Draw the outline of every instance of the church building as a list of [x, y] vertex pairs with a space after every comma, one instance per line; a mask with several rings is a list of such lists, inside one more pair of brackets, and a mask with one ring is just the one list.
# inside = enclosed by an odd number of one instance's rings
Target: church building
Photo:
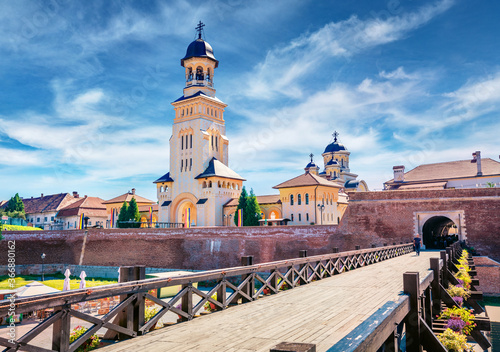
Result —
[[[172, 103], [175, 113], [170, 140], [170, 170], [154, 182], [157, 188], [158, 206], [158, 222], [164, 226], [177, 226], [182, 223], [184, 227], [199, 226], [234, 226], [234, 214], [236, 210], [244, 179], [228, 167], [228, 150], [229, 140], [225, 133], [224, 109], [227, 105], [217, 98], [214, 83], [215, 70], [220, 62], [215, 57], [212, 47], [202, 38], [203, 26], [201, 22], [197, 26], [198, 38], [187, 47], [186, 55], [180, 60], [185, 72], [185, 85], [182, 96]], [[306, 166], [304, 174], [273, 187], [279, 190], [280, 194], [261, 196], [257, 196], [261, 211], [262, 225], [281, 225], [338, 224], [347, 206], [347, 191], [368, 191], [365, 181], [357, 181], [357, 175], [351, 172], [349, 166], [350, 153], [338, 140], [338, 133], [334, 132], [334, 140], [323, 151], [324, 170], [320, 173], [311, 156], [311, 162]]]
[[222, 209], [224, 204], [240, 195], [244, 179], [228, 167], [228, 147], [229, 141], [225, 133], [224, 109], [227, 105], [217, 98], [214, 82], [215, 70], [220, 62], [215, 58], [212, 46], [202, 39], [203, 24], [200, 22], [197, 28], [198, 38], [189, 45], [185, 55], [181, 60], [181, 65], [185, 71], [185, 85], [182, 96], [172, 103], [175, 114], [170, 141], [170, 170], [154, 182], [157, 187], [159, 222], [170, 223], [182, 223], [186, 226], [222, 226], [224, 222]]

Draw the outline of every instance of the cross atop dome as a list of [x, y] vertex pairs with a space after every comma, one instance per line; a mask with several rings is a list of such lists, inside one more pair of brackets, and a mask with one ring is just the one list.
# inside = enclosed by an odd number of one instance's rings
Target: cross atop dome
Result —
[[203, 27], [206, 25], [204, 24], [200, 21], [199, 21], [198, 25], [195, 27], [197, 28], [195, 28], [198, 33], [198, 39], [202, 39], [202, 35]]
[[313, 163], [313, 160], [314, 154], [311, 153], [309, 156], [311, 160], [311, 163]]
[[334, 142], [337, 142], [337, 138], [339, 134], [337, 131], [333, 131], [335, 132], [331, 135], [334, 137]]

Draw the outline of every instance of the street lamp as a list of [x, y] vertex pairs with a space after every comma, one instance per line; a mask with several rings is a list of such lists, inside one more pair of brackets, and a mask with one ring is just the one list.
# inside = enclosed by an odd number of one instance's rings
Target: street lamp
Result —
[[319, 204], [317, 205], [320, 210], [321, 216], [321, 226], [323, 222], [323, 211], [325, 207], [323, 204]]
[[42, 283], [44, 280], [44, 260], [46, 256], [45, 253], [42, 253], [41, 257], [42, 259]]

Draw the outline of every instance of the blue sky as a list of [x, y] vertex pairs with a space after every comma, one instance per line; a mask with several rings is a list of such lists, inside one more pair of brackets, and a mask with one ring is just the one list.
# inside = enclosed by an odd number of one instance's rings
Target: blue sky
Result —
[[247, 179], [246, 185], [258, 194], [277, 193], [270, 187], [302, 173], [311, 151], [322, 167], [321, 155], [336, 129], [341, 141], [351, 153], [351, 169], [373, 189], [381, 189], [383, 182], [392, 178], [392, 166], [403, 164], [407, 170], [424, 163], [468, 159], [473, 151], [481, 150], [483, 156], [498, 160], [500, 123], [499, 115], [500, 91], [499, 2], [480, 0], [252, 1], [235, 0], [215, 1], [23, 1], [0, 1], [0, 199], [7, 199], [17, 192], [24, 197], [72, 191], [108, 199], [135, 188], [140, 195], [156, 200], [154, 180], [169, 170], [169, 140], [173, 115], [172, 102], [183, 94], [184, 76], [180, 61], [188, 45], [195, 37], [195, 26], [200, 19], [205, 23], [205, 39], [211, 44], [220, 63], [215, 75], [216, 95], [228, 105], [225, 116], [229, 143], [230, 167]]

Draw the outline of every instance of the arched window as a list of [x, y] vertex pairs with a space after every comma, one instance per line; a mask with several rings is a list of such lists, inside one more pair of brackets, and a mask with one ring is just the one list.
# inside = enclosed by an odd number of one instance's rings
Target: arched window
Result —
[[293, 206], [294, 202], [294, 196], [292, 195], [290, 195], [290, 205]]
[[221, 183], [222, 182], [218, 181], [218, 188], [221, 188]]
[[211, 80], [211, 70], [212, 69], [208, 68], [206, 78], [206, 79], [209, 83]]
[[208, 186], [210, 188], [212, 188], [212, 181], [209, 181]]
[[310, 214], [306, 213], [306, 221], [309, 221], [309, 215]]
[[298, 220], [300, 223], [301, 219], [301, 215], [299, 212], [298, 216]]
[[184, 148], [184, 136], [181, 136], [181, 150], [185, 149]]
[[307, 192], [305, 195], [305, 204], [308, 205], [309, 203], [309, 196]]
[[211, 139], [211, 145], [213, 151], [214, 148], [214, 137], [212, 134]]
[[196, 80], [204, 80], [204, 76], [203, 69], [202, 67], [198, 66], [196, 70]]
[[190, 111], [190, 115], [194, 114], [193, 113], [193, 109], [191, 106]]
[[[297, 202], [299, 206], [300, 204], [301, 206], [301, 194], [298, 194]], [[299, 222], [300, 220], [300, 213], [299, 215]]]
[[193, 144], [193, 136], [191, 133], [190, 138], [190, 147], [192, 150]]
[[193, 80], [193, 74], [192, 69], [190, 66], [188, 69], [188, 74], [187, 81], [189, 82]]
[[295, 215], [291, 214], [291, 221], [294, 221], [294, 216]]

